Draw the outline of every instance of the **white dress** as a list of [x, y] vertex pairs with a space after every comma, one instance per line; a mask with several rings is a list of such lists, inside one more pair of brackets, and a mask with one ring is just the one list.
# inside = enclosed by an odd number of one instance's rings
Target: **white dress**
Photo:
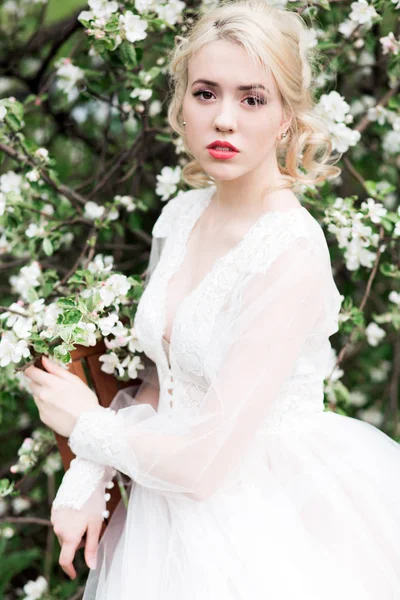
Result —
[[[118, 392], [110, 408], [82, 413], [68, 442], [77, 457], [65, 475], [54, 504], [84, 510], [99, 510], [107, 481], [118, 469], [132, 480], [128, 509], [120, 502], [109, 523], [99, 548], [97, 569], [90, 571], [83, 600], [400, 600], [400, 445], [368, 423], [323, 410], [323, 382], [330, 360], [330, 336], [337, 331], [341, 297], [333, 281], [328, 249], [322, 229], [305, 207], [264, 213], [240, 241], [218, 260], [196, 288], [182, 296], [184, 277], [175, 277], [183, 264], [189, 235], [216, 191], [213, 187], [181, 193], [165, 205], [153, 229], [150, 274], [135, 317], [135, 332], [148, 360], [143, 385], [159, 386], [158, 411], [135, 400], [137, 386]], [[171, 329], [170, 346], [166, 334]]]

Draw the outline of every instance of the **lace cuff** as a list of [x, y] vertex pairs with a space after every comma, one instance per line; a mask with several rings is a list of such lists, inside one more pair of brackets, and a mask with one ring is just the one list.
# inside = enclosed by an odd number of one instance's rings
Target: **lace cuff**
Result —
[[114, 469], [100, 465], [84, 458], [79, 457], [72, 460], [69, 468], [66, 472], [52, 505], [53, 509], [64, 507], [79, 510], [83, 507], [103, 479], [105, 489], [113, 486], [112, 479], [115, 473]]
[[124, 443], [124, 429], [123, 420], [120, 414], [109, 408], [98, 407], [97, 411], [88, 411], [81, 414], [77, 421], [69, 439], [69, 445], [74, 453], [79, 457], [87, 459], [96, 463], [98, 468], [108, 465], [113, 467], [121, 472], [126, 473], [125, 457], [128, 449]]

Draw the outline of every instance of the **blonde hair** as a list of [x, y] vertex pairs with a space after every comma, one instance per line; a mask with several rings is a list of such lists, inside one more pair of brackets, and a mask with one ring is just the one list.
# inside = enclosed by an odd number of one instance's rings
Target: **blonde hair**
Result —
[[311, 91], [313, 61], [317, 56], [317, 51], [309, 48], [306, 40], [308, 31], [301, 16], [294, 12], [268, 5], [266, 0], [224, 0], [214, 9], [207, 9], [191, 28], [186, 38], [176, 36], [175, 45], [169, 57], [169, 72], [173, 89], [168, 109], [168, 121], [173, 130], [182, 136], [185, 150], [192, 159], [183, 167], [182, 176], [185, 182], [196, 188], [208, 186], [213, 181], [191, 154], [186, 142], [185, 130], [182, 124], [182, 105], [188, 82], [188, 63], [190, 58], [205, 45], [218, 40], [224, 40], [239, 44], [246, 49], [252, 59], [258, 61], [266, 68], [270, 68], [276, 82], [285, 114], [293, 115], [287, 137], [278, 144], [277, 159], [282, 178], [287, 183], [279, 187], [291, 187], [303, 184], [311, 185], [339, 175], [342, 170], [329, 162], [340, 160], [340, 155], [332, 158], [332, 146], [325, 121], [313, 111], [315, 104]]

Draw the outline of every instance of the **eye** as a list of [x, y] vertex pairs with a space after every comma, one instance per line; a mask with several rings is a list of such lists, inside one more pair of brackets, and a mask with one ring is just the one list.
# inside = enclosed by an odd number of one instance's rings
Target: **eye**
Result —
[[[196, 96], [196, 97], [201, 95], [202, 94], [208, 94], [213, 95], [210, 91], [204, 90], [200, 90], [196, 92], [192, 95]], [[201, 99], [206, 100], [211, 99], [209, 98], [204, 98], [204, 97]]]
[[245, 100], [249, 100], [254, 101], [254, 104], [249, 104], [249, 106], [265, 105], [266, 103], [266, 101], [264, 97], [260, 96], [250, 96], [245, 99]]

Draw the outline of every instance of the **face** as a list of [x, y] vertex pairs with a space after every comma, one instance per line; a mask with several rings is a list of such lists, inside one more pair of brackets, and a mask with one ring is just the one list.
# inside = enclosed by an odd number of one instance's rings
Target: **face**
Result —
[[[291, 121], [285, 118], [277, 87], [272, 74], [266, 71], [261, 65], [254, 63], [244, 48], [231, 42], [220, 40], [206, 45], [195, 55], [191, 57], [188, 67], [188, 83], [183, 102], [182, 111], [188, 147], [198, 162], [206, 172], [216, 180], [232, 180], [245, 175], [256, 169], [261, 169], [265, 174], [276, 172], [276, 148], [279, 142], [281, 133], [287, 130]], [[239, 151], [227, 153], [209, 150], [206, 146], [218, 140], [232, 144]]]

